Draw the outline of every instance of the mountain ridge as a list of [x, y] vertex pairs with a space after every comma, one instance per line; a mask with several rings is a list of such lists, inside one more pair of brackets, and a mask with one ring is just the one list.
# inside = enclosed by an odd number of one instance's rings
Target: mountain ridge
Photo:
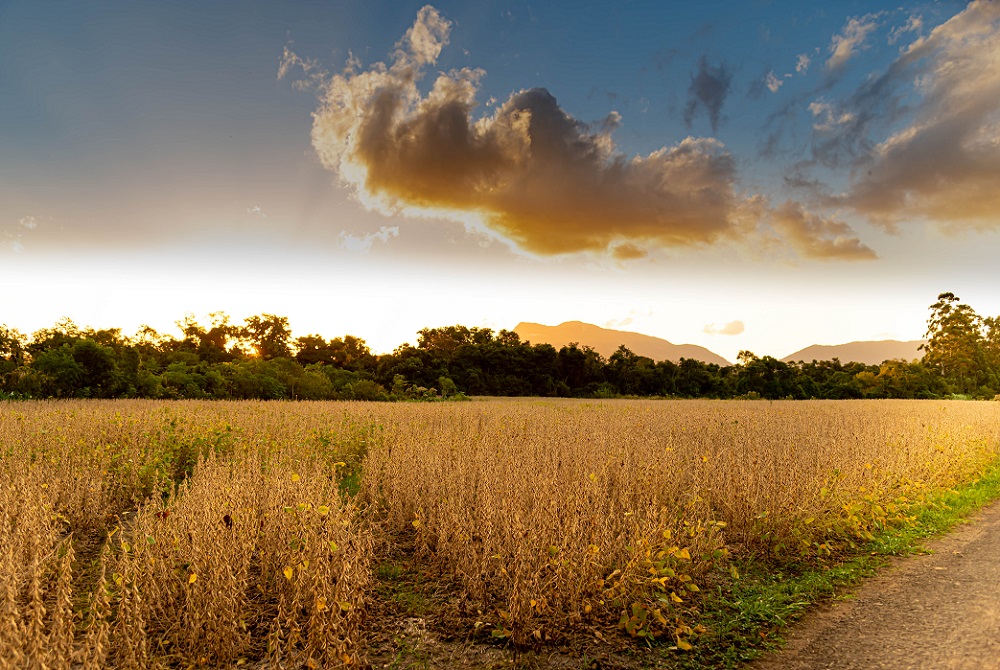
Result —
[[897, 340], [876, 340], [874, 341], [857, 341], [836, 345], [810, 345], [779, 360], [786, 363], [799, 361], [810, 362], [814, 360], [831, 360], [836, 357], [842, 362], [859, 362], [868, 365], [877, 365], [887, 360], [901, 359], [908, 362], [923, 357], [919, 348], [926, 340], [901, 341]]
[[622, 344], [635, 354], [648, 357], [656, 361], [670, 360], [676, 363], [682, 358], [690, 358], [727, 367], [732, 364], [724, 358], [703, 346], [688, 344], [675, 344], [664, 339], [636, 332], [610, 329], [579, 321], [567, 321], [553, 327], [531, 322], [521, 322], [513, 329], [523, 341], [529, 341], [535, 344], [550, 344], [557, 348], [576, 342], [582, 346], [589, 346], [606, 358], [610, 357]]

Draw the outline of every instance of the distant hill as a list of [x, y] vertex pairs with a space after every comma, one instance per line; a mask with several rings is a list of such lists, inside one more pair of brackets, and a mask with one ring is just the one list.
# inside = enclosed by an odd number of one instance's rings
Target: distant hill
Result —
[[859, 362], [868, 365], [878, 365], [886, 360], [897, 359], [908, 361], [922, 357], [923, 353], [918, 348], [926, 340], [908, 341], [886, 340], [882, 341], [860, 341], [837, 345], [812, 345], [780, 359], [785, 362], [801, 361], [808, 362], [815, 360], [831, 360], [837, 357], [842, 363], [853, 362]]
[[612, 355], [620, 345], [624, 345], [635, 354], [648, 357], [656, 361], [670, 360], [677, 363], [683, 357], [723, 366], [732, 365], [719, 355], [701, 346], [687, 344], [677, 345], [660, 338], [633, 332], [613, 330], [577, 321], [571, 321], [555, 326], [524, 322], [518, 324], [514, 329], [522, 341], [529, 341], [534, 344], [550, 344], [558, 349], [574, 341], [581, 346], [589, 346], [606, 358]]

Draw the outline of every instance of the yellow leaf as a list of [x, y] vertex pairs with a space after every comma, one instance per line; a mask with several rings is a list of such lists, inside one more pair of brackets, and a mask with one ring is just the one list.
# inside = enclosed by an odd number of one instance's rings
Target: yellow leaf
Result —
[[300, 481], [300, 476], [296, 473], [292, 473], [291, 478], [291, 482], [296, 482]]
[[662, 535], [663, 539], [667, 540], [671, 539], [672, 534], [670, 529], [667, 529], [663, 531]]
[[596, 483], [597, 479], [597, 477], [595, 473], [590, 473], [589, 476], [589, 478], [591, 481]]
[[321, 505], [317, 510], [320, 515], [323, 516], [327, 515], [329, 513], [330, 509], [329, 507], [325, 505]]
[[188, 584], [193, 584], [197, 579], [197, 574], [193, 573], [190, 573], [188, 577], [188, 581], [187, 579]]
[[334, 463], [334, 467], [346, 467], [346, 463], [342, 461], [341, 461]]
[[420, 524], [420, 520], [419, 519], [415, 519], [412, 523], [411, 521], [413, 527], [415, 528], [419, 528]]
[[670, 594], [671, 601], [676, 602], [674, 603], [679, 603], [683, 602], [683, 599], [679, 597], [676, 593], [672, 591]]
[[692, 583], [690, 583], [686, 585], [687, 590], [691, 592], [699, 592], [699, 588], [696, 584]]
[[283, 570], [284, 575], [287, 580], [291, 580], [293, 575], [293, 568], [289, 566], [286, 566]]
[[327, 610], [327, 602], [325, 597], [319, 596], [316, 601], [316, 610], [320, 612]]
[[317, 661], [310, 657], [306, 662], [307, 667], [314, 670], [319, 667], [319, 663]]
[[691, 558], [688, 548], [683, 548], [674, 554], [676, 558], [684, 560], [690, 560]]
[[339, 549], [338, 548], [337, 544], [333, 541], [329, 541], [329, 547], [331, 552], [335, 552]]
[[677, 647], [682, 650], [688, 651], [692, 649], [692, 645], [684, 640], [679, 640], [677, 643]]
[[345, 612], [349, 611], [352, 607], [351, 603], [347, 602], [338, 602], [339, 606], [342, 611]]

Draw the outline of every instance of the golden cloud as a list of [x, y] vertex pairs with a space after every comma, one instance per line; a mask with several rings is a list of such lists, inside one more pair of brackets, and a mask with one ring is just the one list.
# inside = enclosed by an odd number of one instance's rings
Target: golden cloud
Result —
[[[593, 251], [622, 261], [644, 257], [651, 249], [709, 244], [722, 240], [734, 241], [751, 237], [755, 226], [747, 224], [747, 202], [762, 199], [737, 193], [736, 162], [719, 140], [689, 137], [645, 155], [627, 156], [616, 147], [612, 135], [621, 120], [616, 112], [597, 124], [584, 124], [562, 109], [553, 95], [541, 88], [517, 91], [488, 115], [477, 114], [477, 95], [485, 71], [468, 67], [438, 74], [426, 94], [418, 87], [448, 42], [451, 25], [435, 8], [426, 5], [395, 49], [389, 63], [375, 63], [363, 71], [355, 63], [322, 82], [311, 142], [324, 166], [336, 173], [366, 207], [383, 213], [451, 218], [505, 240], [520, 249], [540, 256]], [[793, 243], [798, 246], [816, 227], [796, 229]], [[301, 67], [302, 60], [287, 52], [282, 61]], [[813, 255], [823, 242], [804, 246]], [[767, 205], [751, 209], [766, 213]]]
[[620, 119], [614, 113], [601, 124], [587, 125], [568, 115], [546, 89], [517, 91], [490, 116], [473, 118], [482, 70], [467, 68], [438, 75], [426, 96], [416, 88], [427, 66], [434, 63], [448, 39], [450, 24], [433, 8], [425, 7], [396, 49], [390, 66], [379, 62], [363, 72], [349, 72], [331, 77], [324, 88], [320, 107], [314, 115], [313, 144], [323, 164], [337, 173], [366, 206], [386, 212], [451, 216], [469, 224], [472, 219], [525, 250], [541, 255], [583, 251], [609, 252], [621, 259], [641, 257], [650, 246], [677, 246], [711, 242], [730, 231], [729, 215], [734, 205], [735, 163], [717, 140], [689, 138], [644, 156], [628, 157], [617, 150], [611, 136]]
[[873, 260], [878, 258], [877, 254], [857, 238], [852, 228], [846, 223], [806, 211], [801, 204], [789, 201], [771, 211], [769, 217], [769, 224], [804, 257], [822, 260]]
[[731, 336], [742, 334], [745, 330], [745, 324], [740, 320], [735, 320], [720, 326], [714, 324], [709, 324], [704, 327], [703, 330], [706, 334], [713, 334]]

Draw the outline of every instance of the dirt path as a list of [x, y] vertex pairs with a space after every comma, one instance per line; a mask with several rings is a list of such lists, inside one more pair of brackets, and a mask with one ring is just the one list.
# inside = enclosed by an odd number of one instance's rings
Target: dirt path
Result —
[[882, 669], [925, 669], [1000, 670], [1000, 504], [993, 504], [949, 535], [926, 543], [932, 554], [894, 560], [890, 567], [855, 591], [855, 598], [829, 606], [803, 619], [791, 632], [785, 649], [749, 665], [747, 670]]

